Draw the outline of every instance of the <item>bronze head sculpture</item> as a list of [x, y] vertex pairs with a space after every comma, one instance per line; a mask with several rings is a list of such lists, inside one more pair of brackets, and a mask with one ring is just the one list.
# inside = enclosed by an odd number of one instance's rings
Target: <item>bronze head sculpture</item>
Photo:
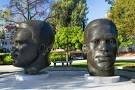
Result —
[[86, 46], [87, 58], [88, 70], [90, 75], [95, 76], [113, 76], [114, 74], [114, 65], [113, 65], [115, 61], [117, 52], [118, 45], [117, 42], [117, 30], [115, 25], [111, 20], [105, 19], [96, 19], [89, 23], [85, 29], [84, 41]]
[[52, 47], [54, 39], [54, 33], [52, 27], [47, 23], [43, 21], [33, 20], [32, 21], [28, 21], [19, 23], [17, 27], [17, 30], [14, 37], [13, 42], [14, 43], [13, 46], [12, 55], [14, 60], [13, 65], [17, 67], [21, 67], [24, 68], [25, 73], [28, 74], [37, 74], [40, 70], [45, 68], [46, 67], [50, 65], [50, 63], [48, 59], [48, 55]]

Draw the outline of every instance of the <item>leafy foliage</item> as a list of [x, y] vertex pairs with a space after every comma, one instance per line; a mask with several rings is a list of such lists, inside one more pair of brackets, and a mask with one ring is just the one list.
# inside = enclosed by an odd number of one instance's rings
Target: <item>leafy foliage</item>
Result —
[[104, 1], [109, 3], [107, 4], [112, 4], [110, 5], [114, 4], [114, 1], [116, 0], [106, 0]]
[[3, 19], [8, 20], [9, 19], [11, 15], [11, 11], [8, 9], [4, 9], [6, 10], [1, 10], [0, 13], [0, 18], [5, 18]]
[[2, 55], [1, 54], [0, 63], [1, 64], [8, 65], [12, 64], [13, 60], [11, 54], [6, 53]]
[[112, 20], [113, 20], [117, 27], [119, 34], [119, 39], [122, 47], [123, 46], [129, 46], [135, 44], [135, 13], [134, 15], [135, 11], [135, 4], [134, 6], [135, 0], [116, 0], [112, 6], [108, 15], [108, 17]]
[[61, 27], [76, 26], [82, 26], [80, 27], [84, 28], [87, 20], [86, 16], [87, 12], [87, 9], [86, 0], [58, 0], [54, 2], [51, 9], [51, 17], [55, 17], [54, 18], [50, 18], [49, 20], [52, 24], [56, 26], [57, 29], [57, 27]]
[[5, 35], [4, 31], [0, 31], [0, 39], [4, 39]]
[[66, 50], [81, 49], [82, 48], [83, 40], [83, 32], [80, 27], [74, 26], [76, 27], [63, 27], [59, 29], [61, 30], [58, 30], [55, 36], [55, 39], [54, 48], [61, 48]]
[[4, 57], [3, 61], [5, 65], [6, 64], [7, 65], [8, 64], [12, 64], [13, 60], [10, 54], [8, 54]]
[[52, 60], [52, 62], [59, 61], [66, 61], [66, 53], [64, 52], [51, 52], [49, 56], [51, 62]]

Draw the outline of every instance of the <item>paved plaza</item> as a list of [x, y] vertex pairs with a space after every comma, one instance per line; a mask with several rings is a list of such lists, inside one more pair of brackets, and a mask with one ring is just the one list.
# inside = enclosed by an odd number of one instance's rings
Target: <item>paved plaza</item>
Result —
[[[23, 74], [23, 69], [21, 68], [15, 67], [11, 65], [1, 65], [0, 68], [0, 88], [3, 90], [12, 90], [25, 89], [40, 90], [38, 89], [51, 90], [55, 90], [53, 89], [62, 90], [135, 90], [135, 83], [134, 83], [130, 80], [135, 77], [135, 72], [131, 72], [125, 71], [116, 70], [117, 75], [120, 75], [120, 81], [115, 83], [106, 83], [92, 82], [92, 81], [87, 79], [86, 76], [88, 76], [88, 74], [87, 69], [78, 68], [70, 67], [55, 67], [51, 66], [46, 69], [39, 75], [27, 75]], [[135, 57], [134, 56], [132, 57], [117, 57], [117, 60], [122, 60], [126, 59], [130, 60], [134, 60]]]
[[11, 65], [7, 66], [0, 66], [0, 73], [1, 71], [0, 78], [0, 88], [3, 90], [11, 90], [26, 89], [37, 90], [41, 89], [48, 90], [55, 90], [53, 89], [62, 90], [135, 90], [135, 83], [131, 83], [133, 82], [129, 79], [122, 77], [120, 77], [120, 82], [112, 83], [94, 83], [90, 80], [89, 80], [85, 77], [89, 74], [88, 73], [86, 69], [82, 69], [70, 67], [50, 67], [44, 70], [41, 74], [37, 75], [27, 75], [23, 74], [23, 69], [15, 67]]
[[[37, 90], [41, 89], [48, 90], [55, 90], [53, 89], [62, 90], [135, 90], [135, 83], [134, 83], [130, 80], [135, 78], [135, 72], [124, 71], [120, 70], [115, 70], [116, 75], [120, 76], [120, 81], [115, 83], [106, 83], [92, 82], [92, 81], [87, 79], [86, 76], [88, 76], [88, 74], [87, 69], [82, 68], [66, 67], [55, 67], [51, 66], [44, 70], [43, 71], [40, 75], [27, 75], [23, 74], [23, 69], [21, 68], [15, 67], [11, 65], [1, 65], [0, 68], [0, 89], [5, 90], [13, 90], [24, 89]], [[133, 56], [131, 57], [117, 57], [117, 60], [134, 60], [135, 57]]]

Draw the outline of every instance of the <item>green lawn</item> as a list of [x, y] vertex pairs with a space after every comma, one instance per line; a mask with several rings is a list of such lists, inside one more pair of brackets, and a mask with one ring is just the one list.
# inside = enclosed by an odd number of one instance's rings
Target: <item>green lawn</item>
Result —
[[135, 66], [135, 61], [131, 61], [125, 60], [127, 61], [123, 60], [119, 60], [121, 61], [116, 61], [115, 64], [116, 68], [118, 66], [124, 67], [127, 66]]
[[[135, 61], [121, 60], [117, 61], [116, 61], [114, 65], [116, 66], [114, 67], [125, 67], [130, 66], [135, 67]], [[75, 60], [77, 61], [73, 61], [72, 66], [75, 67], [86, 68], [87, 66], [87, 61], [85, 60]]]
[[72, 64], [73, 67], [86, 68], [87, 66], [87, 61], [85, 60], [75, 60], [77, 61], [73, 61]]

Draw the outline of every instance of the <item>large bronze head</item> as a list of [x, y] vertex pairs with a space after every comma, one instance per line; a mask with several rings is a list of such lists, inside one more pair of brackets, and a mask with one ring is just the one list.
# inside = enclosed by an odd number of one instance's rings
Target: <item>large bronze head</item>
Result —
[[13, 65], [19, 67], [23, 67], [25, 69], [25, 73], [30, 74], [36, 74], [42, 69], [50, 65], [50, 63], [48, 59], [48, 55], [52, 47], [54, 39], [54, 34], [52, 28], [48, 23], [41, 21], [31, 20], [33, 21], [22, 22], [18, 24], [16, 33], [15, 34], [13, 41], [14, 43], [12, 53], [13, 59], [14, 57], [14, 61]]
[[90, 75], [97, 76], [113, 76], [114, 74], [114, 65], [113, 65], [115, 61], [117, 52], [118, 45], [117, 42], [117, 30], [115, 25], [111, 20], [105, 19], [97, 19], [89, 23], [85, 29], [85, 35], [84, 39], [86, 47], [87, 56], [87, 60], [88, 68]]

